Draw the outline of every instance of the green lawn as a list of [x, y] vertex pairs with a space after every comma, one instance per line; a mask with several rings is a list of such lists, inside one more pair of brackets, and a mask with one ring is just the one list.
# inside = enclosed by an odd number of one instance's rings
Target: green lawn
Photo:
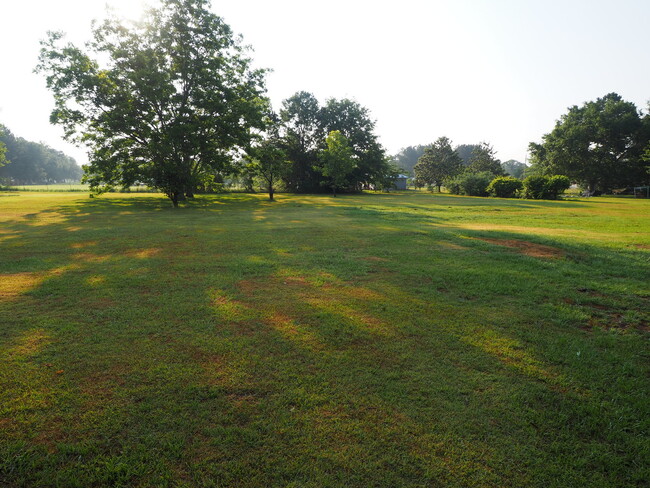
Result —
[[278, 487], [438, 487], [609, 487], [646, 486], [650, 477], [650, 200], [597, 198], [558, 202], [487, 199], [415, 193], [344, 196], [279, 196], [272, 204], [262, 194], [205, 196], [175, 211], [161, 195], [111, 194], [92, 199], [80, 193], [0, 193], [0, 486], [123, 487]]

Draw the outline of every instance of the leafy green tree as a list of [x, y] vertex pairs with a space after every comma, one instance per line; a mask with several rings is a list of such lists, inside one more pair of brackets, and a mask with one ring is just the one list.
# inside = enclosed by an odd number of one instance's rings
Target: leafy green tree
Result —
[[496, 153], [492, 146], [485, 142], [483, 142], [475, 147], [472, 152], [469, 165], [467, 171], [474, 173], [489, 172], [496, 176], [504, 176], [505, 174], [501, 166], [501, 162], [495, 156]]
[[487, 191], [490, 196], [502, 198], [514, 198], [523, 186], [522, 181], [516, 178], [509, 176], [503, 176], [501, 177], [497, 177], [491, 181], [487, 188]]
[[273, 201], [276, 187], [290, 167], [290, 163], [279, 139], [266, 139], [256, 146], [249, 149], [249, 155], [250, 161], [247, 167], [249, 172], [263, 180], [269, 194], [269, 200]]
[[647, 181], [647, 176], [642, 158], [644, 148], [650, 139], [650, 123], [645, 125], [634, 103], [624, 101], [617, 93], [611, 93], [594, 101], [587, 102], [581, 107], [576, 106], [570, 107], [568, 113], [564, 114], [551, 132], [543, 136], [541, 144], [533, 143], [529, 144], [533, 166], [541, 168], [543, 174], [562, 174], [586, 187], [590, 192], [601, 191]]
[[525, 171], [528, 166], [525, 164], [512, 159], [501, 163], [501, 167], [505, 174], [521, 180], [524, 176]]
[[322, 153], [320, 159], [320, 165], [316, 169], [329, 180], [323, 183], [331, 188], [335, 197], [337, 190], [345, 188], [349, 185], [349, 176], [355, 168], [356, 164], [353, 151], [346, 137], [339, 131], [331, 131], [326, 139], [326, 148]]
[[236, 150], [248, 146], [254, 128], [262, 128], [268, 102], [264, 96], [264, 70], [254, 70], [243, 46], [223, 20], [209, 11], [209, 0], [162, 0], [159, 8], [149, 10], [143, 21], [127, 25], [112, 17], [93, 27], [93, 41], [86, 46], [88, 53], [70, 44], [62, 44], [62, 34], [52, 32], [42, 44], [39, 70], [47, 75], [47, 85], [53, 92], [56, 105], [51, 117], [52, 122], [63, 126], [68, 139], [88, 146], [90, 163], [85, 169], [85, 179], [95, 191], [142, 182], [165, 193], [176, 207], [184, 195], [190, 195], [205, 176], [230, 170]]
[[330, 98], [326, 103], [321, 112], [322, 126], [328, 134], [334, 131], [339, 131], [346, 138], [354, 156], [356, 164], [349, 176], [350, 183], [359, 191], [366, 184], [376, 184], [389, 170], [384, 149], [379, 143], [375, 130], [375, 121], [371, 119], [369, 110], [355, 101], [346, 98], [341, 100]]
[[417, 180], [427, 185], [436, 185], [439, 193], [444, 180], [454, 177], [462, 171], [462, 162], [456, 151], [452, 148], [451, 141], [446, 137], [441, 137], [425, 149], [423, 155], [414, 168]]
[[8, 161], [6, 157], [6, 145], [2, 142], [0, 142], [0, 167], [4, 166]]
[[303, 91], [295, 94], [282, 102], [282, 107], [280, 111], [280, 131], [287, 156], [292, 163], [291, 168], [286, 177], [286, 184], [288, 189], [295, 192], [309, 192], [318, 190], [320, 183], [320, 175], [314, 169], [318, 162], [318, 154], [320, 142], [326, 136], [322, 125], [320, 104], [313, 94]]

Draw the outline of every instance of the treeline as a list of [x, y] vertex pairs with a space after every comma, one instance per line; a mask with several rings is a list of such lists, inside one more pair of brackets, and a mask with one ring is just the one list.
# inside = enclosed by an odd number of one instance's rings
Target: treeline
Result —
[[572, 108], [557, 121], [554, 129], [542, 137], [542, 143], [530, 143], [531, 166], [512, 160], [501, 163], [488, 143], [454, 146], [448, 138], [442, 137], [429, 146], [411, 146], [404, 149], [393, 158], [401, 168], [413, 171], [415, 186], [443, 187], [454, 193], [478, 196], [498, 196], [554, 199], [572, 183], [578, 184], [588, 195], [615, 192], [632, 191], [632, 187], [650, 185], [650, 103], [647, 114], [643, 114], [633, 103], [625, 101], [615, 92], [601, 98]]
[[[77, 182], [81, 179], [82, 171], [73, 158], [44, 144], [28, 141], [21, 137], [14, 136], [8, 128], [0, 124], [0, 183], [7, 185], [50, 184], [72, 182]], [[2, 154], [4, 149], [4, 159]]]
[[[414, 169], [420, 158], [424, 155], [425, 150], [432, 145], [419, 145], [415, 146], [409, 146], [400, 150], [400, 152], [393, 156], [393, 162], [400, 170], [409, 174], [414, 175]], [[461, 164], [465, 167], [471, 166], [473, 151], [480, 151], [485, 144], [461, 144], [454, 147], [454, 150], [460, 159]], [[525, 176], [525, 171], [528, 165], [513, 159], [502, 162], [498, 161], [506, 175], [509, 175], [522, 180]]]

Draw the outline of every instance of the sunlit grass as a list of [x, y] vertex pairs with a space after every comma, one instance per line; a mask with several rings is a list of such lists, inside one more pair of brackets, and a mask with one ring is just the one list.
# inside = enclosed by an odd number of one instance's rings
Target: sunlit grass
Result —
[[279, 195], [273, 204], [263, 195], [236, 194], [201, 197], [176, 210], [161, 195], [109, 194], [96, 198], [74, 193], [0, 192], [0, 486], [545, 486], [642, 486], [650, 477], [649, 407], [650, 201], [599, 198], [552, 202], [471, 198], [421, 193], [326, 196]]

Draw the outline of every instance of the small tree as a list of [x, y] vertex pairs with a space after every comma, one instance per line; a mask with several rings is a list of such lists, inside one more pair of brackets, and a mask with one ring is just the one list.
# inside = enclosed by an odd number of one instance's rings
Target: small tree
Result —
[[328, 186], [332, 189], [335, 198], [337, 189], [342, 189], [348, 186], [348, 177], [356, 167], [352, 150], [349, 145], [347, 138], [339, 131], [331, 131], [326, 139], [326, 147], [320, 155], [320, 166], [314, 168], [329, 180], [322, 182], [322, 184]]
[[460, 173], [462, 166], [462, 161], [457, 152], [452, 148], [451, 141], [446, 137], [441, 137], [431, 145], [425, 148], [424, 153], [419, 159], [414, 168], [417, 179], [429, 185], [436, 185], [439, 193], [444, 180], [451, 178]]
[[507, 177], [498, 177], [492, 180], [490, 184], [488, 185], [487, 190], [490, 196], [502, 198], [513, 198], [523, 187], [522, 181], [513, 177], [505, 176]]
[[269, 196], [270, 201], [274, 201], [274, 194], [278, 183], [287, 172], [291, 164], [288, 160], [285, 152], [277, 139], [267, 139], [257, 146], [249, 150], [249, 162], [247, 169], [249, 173], [262, 179], [265, 183]]

